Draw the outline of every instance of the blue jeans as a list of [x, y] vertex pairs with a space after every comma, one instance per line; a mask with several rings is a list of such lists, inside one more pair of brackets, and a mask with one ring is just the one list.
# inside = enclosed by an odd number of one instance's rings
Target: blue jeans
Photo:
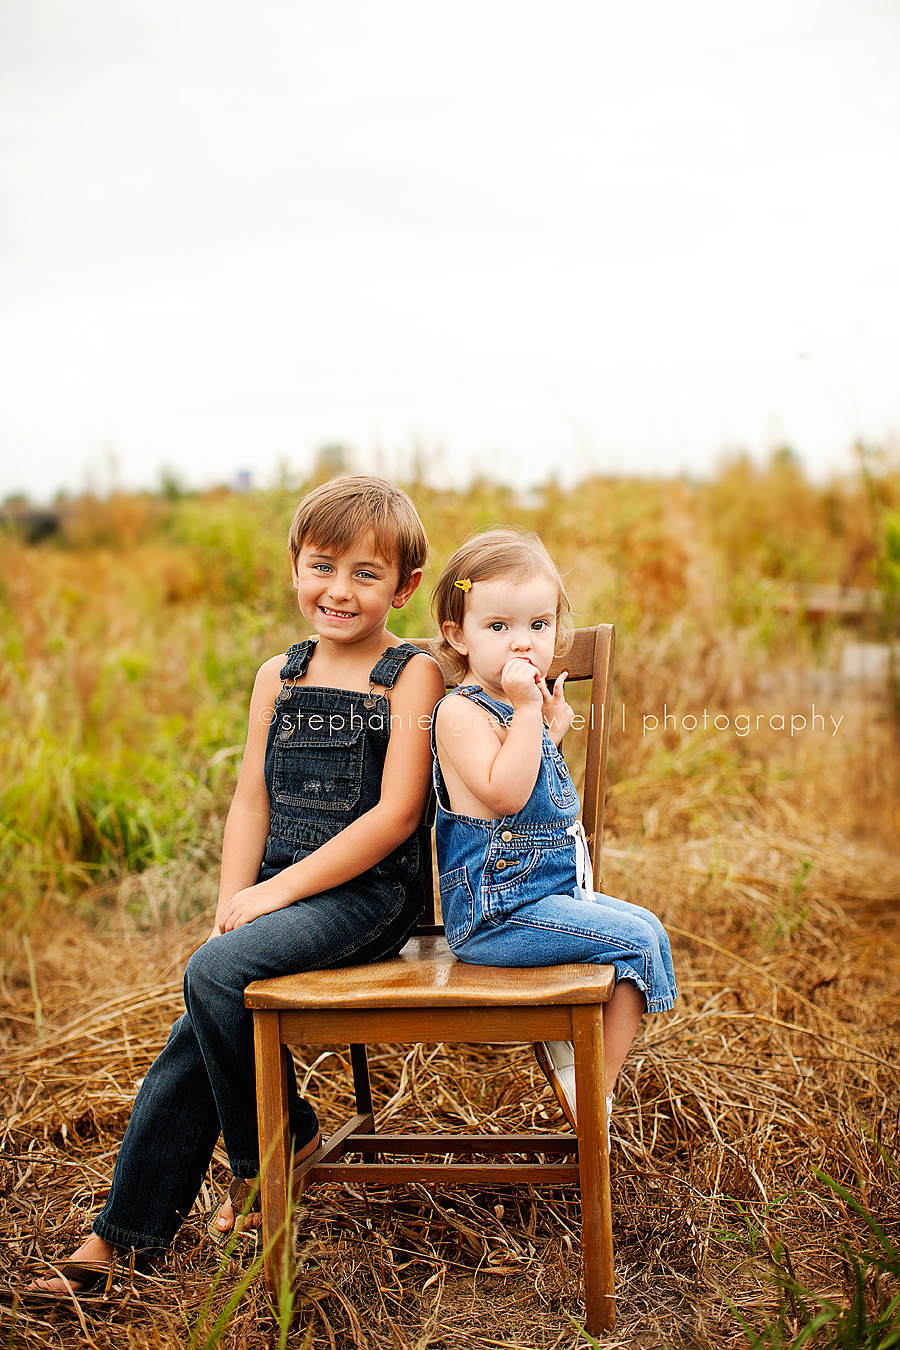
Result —
[[596, 892], [594, 901], [584, 900], [577, 891], [574, 895], [551, 895], [519, 904], [498, 922], [481, 921], [465, 941], [454, 945], [454, 953], [464, 962], [520, 968], [586, 962], [615, 965], [617, 980], [631, 981], [644, 994], [647, 1012], [659, 1012], [672, 1007], [677, 993], [668, 937], [659, 919], [650, 911], [632, 903]]
[[[114, 1245], [156, 1255], [170, 1242], [196, 1198], [221, 1129], [234, 1176], [252, 1179], [259, 1170], [252, 1015], [244, 1006], [244, 989], [255, 979], [334, 966], [372, 962], [397, 953], [417, 920], [420, 901], [410, 902], [401, 884], [388, 890], [394, 903], [385, 904], [385, 883], [368, 873], [350, 883], [262, 917], [233, 931], [210, 939], [191, 957], [184, 975], [185, 1014], [173, 1025], [168, 1041], [140, 1086], [115, 1167], [111, 1191], [92, 1231]], [[319, 1127], [313, 1108], [299, 1096], [291, 1072], [289, 1114], [295, 1152], [314, 1137]]]

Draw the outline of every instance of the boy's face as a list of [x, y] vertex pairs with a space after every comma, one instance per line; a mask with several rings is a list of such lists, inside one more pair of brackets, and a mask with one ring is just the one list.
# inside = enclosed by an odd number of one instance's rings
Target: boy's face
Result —
[[375, 546], [374, 532], [370, 532], [357, 540], [345, 553], [338, 554], [315, 542], [305, 541], [292, 564], [292, 577], [301, 612], [321, 638], [344, 643], [358, 642], [383, 631], [391, 607], [402, 608], [421, 581], [422, 570], [418, 568], [402, 587], [399, 583], [399, 564], [380, 555]]

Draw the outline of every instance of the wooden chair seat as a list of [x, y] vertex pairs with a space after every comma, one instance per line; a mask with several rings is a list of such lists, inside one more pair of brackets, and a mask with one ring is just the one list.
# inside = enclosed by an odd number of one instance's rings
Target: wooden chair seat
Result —
[[588, 1003], [607, 1000], [615, 984], [613, 967], [577, 964], [523, 968], [479, 966], [457, 960], [443, 935], [415, 935], [395, 958], [368, 965], [316, 971], [255, 981], [251, 988], [253, 1010], [276, 1008], [281, 1010], [406, 1008], [513, 1007]]
[[[325, 1181], [401, 1183], [579, 1185], [583, 1224], [582, 1252], [587, 1331], [593, 1335], [614, 1326], [614, 1284], [602, 1025], [603, 1005], [612, 994], [616, 976], [613, 967], [584, 964], [522, 968], [475, 966], [456, 960], [435, 922], [433, 912], [396, 958], [368, 965], [335, 968], [253, 982], [245, 992], [245, 1003], [254, 1013], [263, 1226], [267, 1278], [274, 1291], [290, 1274], [288, 1182], [291, 1175], [287, 1121], [287, 1045], [350, 1044], [357, 1112], [293, 1174], [294, 1186]], [[574, 1043], [578, 1126], [576, 1134], [377, 1134], [365, 1052], [367, 1044], [433, 1042], [516, 1043], [540, 1040], [570, 1040]], [[592, 679], [582, 818], [596, 867], [602, 830], [614, 636], [610, 624], [578, 631], [572, 649], [549, 673], [568, 668], [570, 679]], [[495, 1157], [576, 1154], [577, 1162], [494, 1162]], [[440, 1158], [460, 1154], [492, 1159], [488, 1162], [398, 1162], [395, 1158]]]

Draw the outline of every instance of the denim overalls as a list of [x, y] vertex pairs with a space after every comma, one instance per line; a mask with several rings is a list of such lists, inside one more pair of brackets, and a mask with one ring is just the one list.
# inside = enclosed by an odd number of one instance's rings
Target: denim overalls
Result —
[[[194, 1202], [221, 1130], [234, 1176], [251, 1179], [259, 1171], [252, 1014], [244, 1008], [244, 988], [257, 978], [384, 959], [400, 950], [421, 913], [424, 895], [420, 872], [423, 827], [363, 875], [206, 941], [189, 960], [184, 979], [185, 1014], [174, 1024], [168, 1042], [144, 1078], [118, 1155], [110, 1197], [92, 1229], [117, 1246], [157, 1253], [169, 1243]], [[267, 741], [264, 776], [270, 804], [270, 827], [258, 879], [263, 882], [316, 849], [378, 803], [390, 729], [390, 707], [384, 690], [391, 689], [418, 648], [406, 643], [388, 650], [371, 670], [369, 694], [293, 684], [307, 670], [315, 643], [306, 640], [289, 648]], [[289, 1057], [289, 1116], [295, 1151], [314, 1138], [319, 1125], [311, 1105], [299, 1097]]]
[[[263, 882], [322, 845], [379, 802], [382, 774], [390, 733], [390, 708], [386, 694], [376, 695], [375, 686], [392, 689], [409, 660], [421, 651], [411, 644], [401, 644], [382, 656], [370, 674], [370, 693], [297, 685], [293, 682], [306, 674], [315, 644], [310, 640], [291, 647], [279, 675], [283, 682], [275, 707], [266, 748], [265, 777], [270, 806], [269, 834], [258, 880]], [[407, 930], [414, 926], [426, 900], [421, 877], [422, 827], [371, 870], [352, 882], [355, 895], [363, 887], [378, 896], [386, 918], [407, 910], [412, 916]], [[371, 931], [360, 934], [360, 943], [373, 937]], [[327, 960], [322, 965], [340, 964], [340, 960]], [[341, 954], [349, 959], [353, 950]]]
[[[618, 979], [633, 982], [644, 994], [648, 1013], [672, 1008], [677, 993], [668, 938], [660, 921], [645, 908], [594, 891], [582, 825], [576, 820], [580, 802], [562, 755], [544, 729], [540, 769], [531, 796], [520, 812], [493, 821], [452, 812], [440, 767], [432, 728], [437, 806], [435, 829], [440, 878], [441, 909], [448, 942], [459, 958], [470, 963], [522, 967], [588, 962], [614, 965]], [[486, 695], [479, 686], [467, 686], [452, 693], [478, 705], [504, 726], [511, 720], [513, 708]], [[448, 721], [451, 736], [456, 718], [462, 735], [465, 704]]]

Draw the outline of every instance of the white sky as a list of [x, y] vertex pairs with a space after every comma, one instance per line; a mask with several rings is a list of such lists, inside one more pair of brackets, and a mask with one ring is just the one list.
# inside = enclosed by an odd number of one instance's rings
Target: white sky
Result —
[[281, 459], [302, 471], [323, 442], [349, 444], [358, 467], [397, 471], [420, 446], [438, 479], [461, 479], [477, 469], [520, 483], [599, 472], [705, 472], [725, 449], [792, 443], [816, 475], [847, 464], [853, 439], [896, 440], [900, 426], [900, 7], [895, 0], [556, 0], [457, 0], [453, 5], [391, 0], [0, 0], [0, 494], [23, 489], [40, 501], [60, 487], [156, 486], [164, 464], [194, 485], [230, 480], [240, 468], [271, 480]]

